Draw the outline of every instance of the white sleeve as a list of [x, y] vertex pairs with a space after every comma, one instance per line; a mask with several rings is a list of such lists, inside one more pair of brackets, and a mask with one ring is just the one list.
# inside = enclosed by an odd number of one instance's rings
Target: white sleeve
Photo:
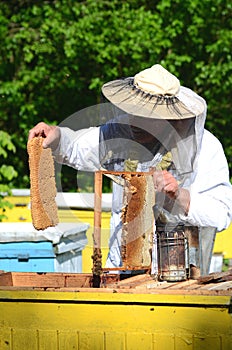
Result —
[[205, 130], [203, 138], [201, 152], [198, 161], [197, 174], [194, 182], [191, 187], [190, 192], [191, 199], [189, 212], [187, 218], [185, 217], [187, 221], [194, 225], [215, 227], [219, 232], [229, 226], [232, 220], [232, 187], [229, 181], [229, 174], [227, 161], [222, 147], [220, 143], [212, 134]]
[[56, 161], [60, 163], [68, 165], [76, 169], [86, 171], [94, 171], [100, 169], [99, 154], [99, 127], [92, 127], [75, 131], [65, 127], [60, 127], [61, 134], [60, 143], [56, 150], [53, 153]]

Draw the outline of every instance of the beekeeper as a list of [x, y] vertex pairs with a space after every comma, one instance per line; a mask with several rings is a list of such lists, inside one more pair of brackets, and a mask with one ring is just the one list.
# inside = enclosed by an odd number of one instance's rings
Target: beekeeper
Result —
[[[229, 179], [228, 164], [221, 144], [211, 133], [204, 128], [207, 107], [205, 100], [190, 89], [180, 85], [179, 80], [160, 65], [156, 64], [150, 68], [144, 70], [132, 77], [111, 81], [102, 86], [102, 93], [105, 99], [102, 124], [75, 131], [68, 127], [52, 126], [41, 122], [29, 131], [29, 139], [40, 135], [45, 137], [43, 148], [51, 147], [57, 162], [68, 165], [78, 170], [93, 171], [101, 169], [114, 170], [148, 171], [155, 168], [153, 178], [157, 195], [156, 204], [178, 220], [197, 227], [211, 227], [218, 231], [226, 229], [232, 221], [232, 189]], [[113, 201], [111, 227], [110, 248], [107, 264], [108, 267], [118, 267], [121, 263], [120, 259], [122, 192], [122, 187], [114, 182], [113, 187]]]

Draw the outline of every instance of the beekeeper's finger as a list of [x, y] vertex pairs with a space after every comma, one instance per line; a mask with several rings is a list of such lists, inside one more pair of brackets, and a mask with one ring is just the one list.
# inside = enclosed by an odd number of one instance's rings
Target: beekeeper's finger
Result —
[[49, 125], [43, 122], [40, 122], [29, 131], [28, 140], [30, 140], [34, 138], [35, 137], [41, 136], [42, 137], [47, 137], [48, 134], [51, 130], [52, 126]]
[[45, 138], [43, 142], [43, 148], [49, 148], [49, 147], [53, 149], [54, 151], [58, 146], [60, 141], [60, 137], [61, 133], [60, 132], [60, 128], [57, 126], [52, 126], [50, 130]]

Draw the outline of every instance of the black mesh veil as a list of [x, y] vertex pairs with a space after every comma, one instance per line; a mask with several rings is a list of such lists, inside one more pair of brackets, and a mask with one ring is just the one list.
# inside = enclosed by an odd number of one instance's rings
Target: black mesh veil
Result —
[[107, 170], [118, 170], [148, 171], [152, 168], [158, 168], [164, 156], [168, 154], [170, 163], [168, 167], [180, 182], [185, 182], [192, 177], [195, 162], [198, 151], [198, 139], [196, 135], [196, 116], [190, 118], [170, 120], [162, 119], [154, 119], [135, 116], [126, 113], [109, 102], [104, 108], [109, 114], [108, 121], [100, 126], [100, 135], [99, 152], [101, 167]]

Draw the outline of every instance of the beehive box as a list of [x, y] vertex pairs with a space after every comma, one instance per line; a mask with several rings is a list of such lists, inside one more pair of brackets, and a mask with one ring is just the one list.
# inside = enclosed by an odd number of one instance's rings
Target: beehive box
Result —
[[55, 255], [53, 250], [53, 246], [51, 242], [9, 242], [5, 243], [0, 243], [0, 269], [5, 271], [28, 272], [54, 272], [54, 261]]
[[54, 246], [54, 250], [56, 257], [54, 262], [55, 268], [55, 272], [65, 272], [82, 273], [82, 252], [86, 245], [88, 241], [87, 242], [86, 232], [90, 225], [84, 223], [78, 224], [76, 224], [75, 228], [63, 234], [59, 242]]
[[86, 232], [89, 228], [89, 224], [83, 223], [73, 223], [60, 223], [56, 228], [52, 228], [45, 230], [35, 230], [30, 223], [0, 223], [0, 269], [7, 271], [42, 272], [69, 272], [82, 273], [82, 251], [85, 247], [87, 243], [87, 239]]
[[64, 274], [50, 273], [46, 274], [20, 273], [0, 274], [0, 350], [21, 350], [25, 349], [36, 350], [73, 350], [142, 350], [175, 350], [231, 350], [232, 338], [232, 310], [231, 306], [232, 286], [232, 281], [213, 283], [200, 283], [194, 280], [174, 283], [166, 282], [158, 282], [149, 275], [140, 275], [128, 278], [120, 281], [118, 276], [108, 275], [103, 275], [101, 279], [101, 287], [96, 289], [91, 287], [92, 276], [84, 274]]

